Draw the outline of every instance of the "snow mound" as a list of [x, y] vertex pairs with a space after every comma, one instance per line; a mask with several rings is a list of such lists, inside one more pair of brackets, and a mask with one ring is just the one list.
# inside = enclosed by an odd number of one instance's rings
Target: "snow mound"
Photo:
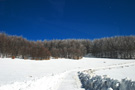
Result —
[[78, 75], [82, 84], [82, 88], [85, 88], [85, 90], [135, 90], [135, 81], [132, 81], [126, 78], [121, 80], [122, 81], [115, 80], [111, 78], [109, 78], [106, 74], [105, 76], [93, 75], [91, 77], [91, 74], [87, 74], [82, 72], [78, 72]]

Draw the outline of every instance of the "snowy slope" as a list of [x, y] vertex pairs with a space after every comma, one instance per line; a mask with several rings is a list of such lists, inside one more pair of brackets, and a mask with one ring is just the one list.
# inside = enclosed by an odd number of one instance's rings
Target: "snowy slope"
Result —
[[[106, 74], [112, 77], [119, 79], [123, 78], [128, 77], [135, 80], [135, 78], [132, 76], [135, 76], [135, 71], [132, 70], [135, 69], [134, 62], [135, 64], [135, 61], [133, 60], [122, 60], [112, 59], [88, 58], [84, 58], [80, 60], [62, 59], [53, 59], [45, 61], [37, 61], [18, 59], [1, 59], [0, 57], [0, 90], [67, 90], [67, 86], [68, 88], [68, 90], [84, 90], [81, 88], [81, 84], [78, 79], [77, 74], [78, 71], [81, 71], [89, 69], [94, 69], [98, 70], [94, 73], [101, 75], [105, 75]], [[114, 67], [114, 68], [116, 69], [107, 69], [103, 70], [103, 68], [109, 67], [110, 66]], [[118, 65], [121, 65], [121, 67], [124, 65], [124, 68], [116, 68]], [[112, 74], [112, 72], [117, 72]], [[126, 73], [128, 72], [129, 74]], [[125, 73], [127, 74], [122, 74]], [[128, 75], [131, 74], [133, 75]]]

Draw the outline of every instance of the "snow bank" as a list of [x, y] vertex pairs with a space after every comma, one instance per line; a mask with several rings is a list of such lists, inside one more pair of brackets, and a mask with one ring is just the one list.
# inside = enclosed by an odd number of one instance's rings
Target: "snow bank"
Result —
[[87, 90], [135, 90], [135, 81], [133, 81], [126, 79], [122, 79], [121, 81], [115, 80], [106, 76], [101, 76], [97, 75], [87, 74], [83, 72], [79, 72], [78, 75], [82, 84], [82, 88], [85, 88]]

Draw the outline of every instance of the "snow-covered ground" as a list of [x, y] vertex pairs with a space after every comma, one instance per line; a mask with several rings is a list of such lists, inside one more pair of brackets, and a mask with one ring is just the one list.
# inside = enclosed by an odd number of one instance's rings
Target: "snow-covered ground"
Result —
[[110, 77], [114, 79], [116, 79], [120, 81], [120, 80], [125, 78], [130, 79], [133, 81], [135, 81], [135, 75], [134, 77], [135, 73], [135, 62], [131, 62], [133, 63], [127, 63], [119, 65], [117, 63], [116, 67], [114, 64], [114, 67], [109, 67], [106, 69], [102, 69], [98, 71], [98, 69], [95, 73], [98, 75], [103, 75], [101, 76], [105, 75], [109, 75], [107, 76]]
[[121, 79], [127, 77], [132, 79], [135, 80], [135, 70], [134, 72], [135, 66], [135, 60], [128, 60], [114, 59], [110, 59], [90, 58], [84, 58], [80, 60], [64, 59], [54, 59], [42, 61], [27, 60], [19, 59], [0, 58], [0, 90], [83, 90], [85, 89], [81, 88], [81, 84], [77, 75], [77, 72], [86, 70], [91, 69], [95, 70], [95, 73], [98, 75], [109, 75], [109, 76], [120, 80]]

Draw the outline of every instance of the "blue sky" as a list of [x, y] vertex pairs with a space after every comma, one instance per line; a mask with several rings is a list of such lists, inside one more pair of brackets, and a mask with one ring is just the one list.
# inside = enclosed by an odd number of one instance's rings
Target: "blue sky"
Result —
[[135, 1], [133, 0], [0, 0], [0, 31], [2, 31], [8, 34], [13, 35], [20, 35], [30, 40], [41, 40], [48, 39], [46, 40], [59, 39], [65, 39], [69, 38], [80, 39], [90, 39], [106, 37], [122, 35], [135, 35]]

